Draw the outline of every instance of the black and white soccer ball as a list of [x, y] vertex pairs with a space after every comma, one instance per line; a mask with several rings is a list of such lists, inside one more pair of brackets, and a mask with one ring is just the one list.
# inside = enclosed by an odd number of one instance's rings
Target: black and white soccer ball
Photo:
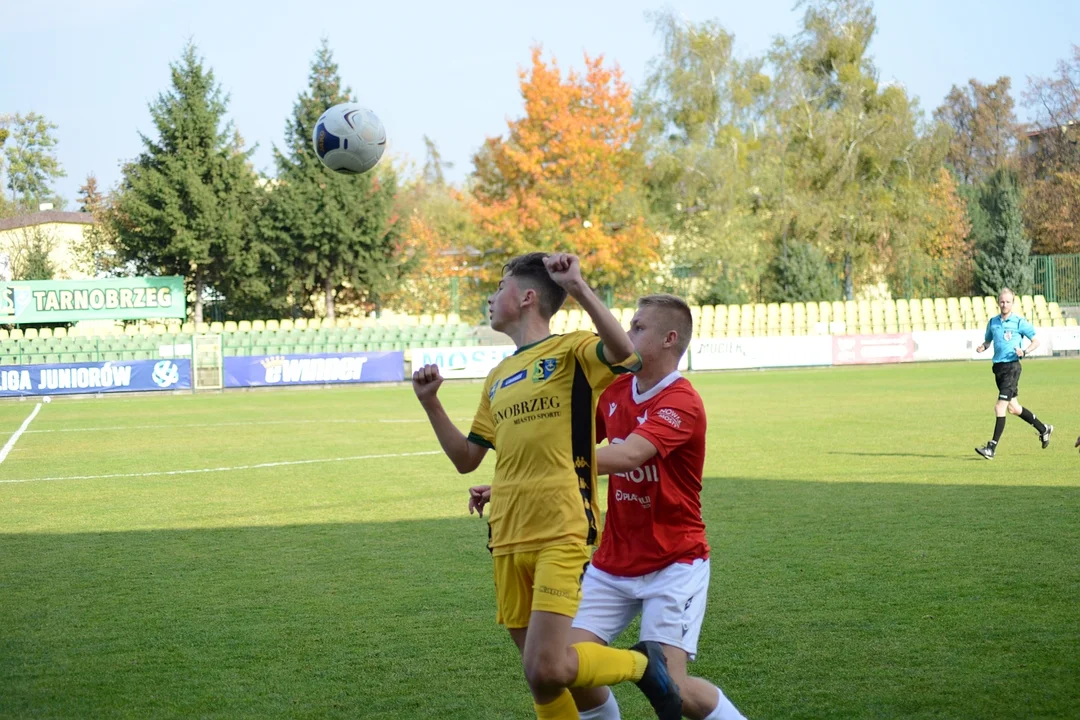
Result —
[[386, 144], [386, 133], [383, 124], [372, 111], [356, 103], [341, 103], [326, 110], [317, 121], [313, 133], [313, 147], [322, 163], [329, 169], [346, 174], [363, 174], [374, 168], [382, 157]]

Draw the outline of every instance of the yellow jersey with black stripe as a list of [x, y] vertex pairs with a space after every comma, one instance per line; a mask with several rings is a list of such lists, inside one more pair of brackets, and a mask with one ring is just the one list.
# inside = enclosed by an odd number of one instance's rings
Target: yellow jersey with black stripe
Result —
[[595, 410], [598, 394], [620, 374], [639, 370], [640, 358], [636, 353], [619, 364], [607, 363], [600, 338], [590, 332], [575, 332], [564, 335], [553, 335], [537, 343], [520, 348], [489, 372], [468, 440], [496, 451], [496, 464], [489, 507], [489, 547], [493, 555], [529, 552], [567, 543], [594, 544], [598, 541], [595, 458]]

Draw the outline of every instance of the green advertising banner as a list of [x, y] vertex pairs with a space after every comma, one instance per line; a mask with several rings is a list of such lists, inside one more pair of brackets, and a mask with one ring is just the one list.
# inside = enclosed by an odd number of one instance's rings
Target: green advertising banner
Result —
[[22, 281], [0, 282], [0, 324], [30, 324], [102, 319], [186, 318], [186, 301], [183, 278], [179, 276], [166, 276], [72, 281]]

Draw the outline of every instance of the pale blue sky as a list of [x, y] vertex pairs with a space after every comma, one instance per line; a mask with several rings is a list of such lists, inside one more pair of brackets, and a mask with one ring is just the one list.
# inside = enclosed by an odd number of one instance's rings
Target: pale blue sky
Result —
[[[716, 19], [736, 36], [736, 53], [743, 57], [764, 52], [776, 35], [796, 32], [801, 11], [793, 11], [794, 0], [693, 0], [549, 1], [540, 3], [460, 0], [456, 2], [230, 2], [226, 0], [53, 0], [47, 3], [0, 0], [0, 113], [38, 111], [58, 125], [58, 156], [68, 175], [55, 185], [73, 209], [77, 189], [91, 171], [107, 189], [119, 180], [119, 165], [140, 152], [138, 132], [154, 132], [146, 105], [169, 85], [168, 62], [175, 61], [190, 36], [230, 98], [229, 115], [247, 142], [259, 146], [254, 158], [257, 169], [273, 172], [271, 146], [282, 142], [286, 118], [298, 93], [305, 88], [309, 65], [321, 36], [328, 37], [344, 80], [385, 123], [393, 156], [422, 162], [424, 133], [436, 140], [445, 158], [456, 164], [450, 176], [459, 181], [471, 168], [471, 156], [486, 137], [504, 133], [507, 119], [521, 115], [517, 71], [529, 61], [530, 46], [539, 42], [565, 66], [581, 67], [583, 51], [617, 61], [633, 86], [640, 84], [660, 46], [645, 12], [670, 7], [694, 21]], [[1018, 104], [1028, 76], [1048, 75], [1080, 39], [1080, 3], [1076, 0], [1035, 0], [1025, 5], [997, 0], [879, 0], [876, 6], [879, 30], [871, 49], [883, 78], [904, 84], [929, 115], [953, 84], [1011, 76]]]

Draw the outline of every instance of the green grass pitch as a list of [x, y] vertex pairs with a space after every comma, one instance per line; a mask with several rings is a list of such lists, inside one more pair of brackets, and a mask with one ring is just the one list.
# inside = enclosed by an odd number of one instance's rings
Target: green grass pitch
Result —
[[[485, 522], [467, 515], [465, 488], [491, 478], [492, 456], [471, 476], [458, 476], [442, 454], [408, 385], [55, 400], [43, 408], [0, 467], [0, 718], [532, 718], [531, 703], [513, 644], [495, 621]], [[1028, 361], [1019, 398], [1058, 430], [1045, 452], [1030, 427], [1011, 416], [995, 461], [987, 463], [972, 451], [992, 434], [995, 390], [988, 363], [956, 363], [690, 375], [710, 414], [703, 504], [713, 552], [713, 576], [696, 673], [717, 682], [749, 718], [1075, 718], [1080, 702], [1080, 457], [1071, 445], [1080, 429], [1080, 359]], [[444, 384], [443, 403], [465, 429], [480, 395], [479, 383]], [[0, 402], [3, 441], [21, 425], [34, 403]], [[635, 687], [616, 689], [626, 719], [653, 717]], [[618, 644], [634, 642], [635, 625]]]

